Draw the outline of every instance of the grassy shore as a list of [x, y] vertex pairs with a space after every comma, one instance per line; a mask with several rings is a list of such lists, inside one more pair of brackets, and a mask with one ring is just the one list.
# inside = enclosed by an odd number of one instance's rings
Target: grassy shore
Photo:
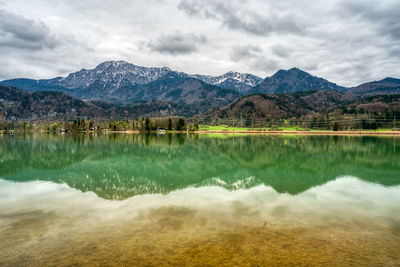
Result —
[[[289, 127], [267, 128], [254, 128], [234, 127], [230, 127], [226, 125], [212, 126], [200, 125], [199, 130], [195, 131], [153, 131], [153, 133], [192, 133], [196, 134], [219, 135], [355, 135], [378, 136], [400, 136], [400, 130], [385, 129], [367, 130], [352, 130], [338, 131], [315, 129], [309, 129], [298, 127]], [[135, 134], [140, 133], [140, 131], [134, 130], [127, 131], [106, 131], [109, 133], [120, 133]]]
[[294, 127], [296, 126], [290, 127], [278, 127], [274, 128], [262, 127], [255, 128], [241, 127], [231, 127], [227, 125], [210, 126], [206, 125], [200, 125], [199, 127], [199, 131], [208, 131], [237, 132], [261, 131], [323, 131], [325, 130], [312, 129], [308, 129], [300, 127]]
[[[291, 127], [261, 128], [233, 127], [225, 125], [214, 126], [200, 125], [198, 130], [194, 131], [183, 131], [169, 130], [151, 131], [150, 133], [164, 134], [167, 133], [185, 133], [212, 135], [218, 136], [239, 135], [348, 135], [383, 136], [400, 136], [400, 129], [387, 129], [365, 130], [342, 130], [338, 131], [315, 129], [308, 129], [300, 127]], [[116, 131], [107, 129], [102, 130], [92, 130], [73, 132], [74, 133], [85, 133], [89, 134], [94, 133], [101, 133], [105, 134], [109, 133], [132, 134], [144, 133], [138, 130], [120, 130]], [[20, 134], [21, 132], [12, 130], [8, 132], [0, 131], [0, 135], [5, 134]], [[47, 133], [50, 131], [40, 130], [39, 133]], [[29, 133], [29, 131], [21, 133]]]
[[300, 127], [288, 127], [266, 128], [256, 128], [234, 127], [230, 127], [226, 125], [212, 126], [200, 125], [198, 131], [195, 131], [195, 133], [208, 134], [255, 134], [278, 135], [379, 135], [396, 136], [400, 136], [400, 130], [385, 129], [367, 130], [346, 130], [336, 131], [330, 130], [312, 129], [308, 129]]
[[196, 131], [193, 133], [202, 134], [223, 134], [230, 135], [247, 134], [270, 135], [354, 135], [377, 136], [400, 136], [400, 131], [310, 131], [263, 131], [252, 130], [248, 131]]

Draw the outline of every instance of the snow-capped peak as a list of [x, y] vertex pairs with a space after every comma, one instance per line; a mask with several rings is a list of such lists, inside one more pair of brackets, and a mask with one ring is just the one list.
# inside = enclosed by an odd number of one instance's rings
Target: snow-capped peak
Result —
[[93, 69], [88, 70], [84, 69], [74, 73], [69, 74], [66, 78], [60, 79], [61, 85], [68, 88], [82, 88], [92, 84], [96, 81], [102, 82], [111, 86], [115, 85], [119, 86], [123, 80], [127, 81], [132, 84], [145, 84], [157, 79], [171, 71], [170, 69], [166, 67], [161, 68], [138, 66], [124, 61], [107, 61], [100, 64]]
[[192, 76], [207, 83], [227, 88], [235, 88], [238, 92], [243, 93], [262, 82], [264, 80], [257, 76], [251, 74], [235, 72], [234, 71], [230, 71], [220, 76], [195, 75]]

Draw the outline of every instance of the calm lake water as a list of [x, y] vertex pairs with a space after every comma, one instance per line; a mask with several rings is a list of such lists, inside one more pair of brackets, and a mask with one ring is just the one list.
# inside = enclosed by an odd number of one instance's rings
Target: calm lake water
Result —
[[0, 136], [0, 266], [56, 266], [89, 265], [99, 266], [144, 265], [150, 266], [177, 265], [203, 266], [207, 265], [228, 266], [235, 265], [254, 266], [277, 265], [392, 266], [400, 266], [400, 139], [388, 137], [276, 136], [172, 135], [161, 135], [54, 136], [50, 135]]

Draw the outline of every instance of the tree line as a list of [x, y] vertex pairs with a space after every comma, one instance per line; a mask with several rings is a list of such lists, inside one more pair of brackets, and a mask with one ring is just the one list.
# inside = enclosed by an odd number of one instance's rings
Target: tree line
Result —
[[339, 131], [340, 130], [372, 130], [385, 128], [396, 130], [400, 129], [400, 114], [390, 112], [377, 114], [371, 113], [359, 113], [355, 114], [343, 113], [339, 108], [333, 112], [325, 114], [312, 112], [299, 118], [294, 117], [288, 118], [273, 119], [269, 118], [231, 118], [227, 119], [202, 117], [198, 116], [190, 119], [181, 117], [148, 118], [142, 118], [131, 120], [118, 120], [114, 119], [106, 120], [90, 120], [83, 118], [67, 121], [10, 121], [0, 120], [0, 131], [5, 132], [10, 132], [14, 131], [21, 132], [41, 131], [52, 132], [72, 132], [95, 131], [129, 131], [129, 130], [142, 132], [169, 131], [195, 131], [199, 129], [199, 124], [208, 125], [227, 125], [233, 127], [256, 128], [268, 128], [272, 130], [277, 130], [281, 127], [296, 127], [304, 129], [315, 129]]
[[190, 120], [180, 117], [152, 118], [146, 118], [142, 118], [131, 120], [113, 120], [115, 119], [97, 121], [95, 120], [88, 120], [84, 118], [79, 118], [69, 121], [34, 121], [36, 122], [22, 121], [17, 122], [11, 121], [0, 121], [0, 130], [6, 132], [16, 131], [21, 132], [39, 131], [56, 132], [72, 132], [95, 131], [102, 131], [106, 130], [111, 131], [129, 131], [129, 130], [142, 132], [167, 131], [198, 131], [199, 125], [196, 119]]

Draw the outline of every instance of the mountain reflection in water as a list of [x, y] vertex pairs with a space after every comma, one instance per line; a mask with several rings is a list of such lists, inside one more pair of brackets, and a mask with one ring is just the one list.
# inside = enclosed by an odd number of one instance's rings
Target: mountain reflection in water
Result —
[[319, 136], [301, 136], [297, 137], [277, 136], [244, 136], [212, 138], [195, 135], [168, 134], [163, 136], [151, 135], [121, 135], [91, 136], [86, 135], [64, 136], [51, 136], [0, 137], [0, 177], [7, 180], [20, 182], [38, 180], [65, 183], [84, 192], [91, 191], [106, 199], [125, 199], [135, 195], [153, 193], [168, 193], [179, 189], [209, 185], [216, 185], [231, 190], [251, 187], [262, 184], [273, 187], [277, 192], [293, 194], [297, 194], [317, 185], [321, 185], [340, 176], [355, 176], [362, 180], [389, 186], [400, 184], [400, 141], [395, 138]]

